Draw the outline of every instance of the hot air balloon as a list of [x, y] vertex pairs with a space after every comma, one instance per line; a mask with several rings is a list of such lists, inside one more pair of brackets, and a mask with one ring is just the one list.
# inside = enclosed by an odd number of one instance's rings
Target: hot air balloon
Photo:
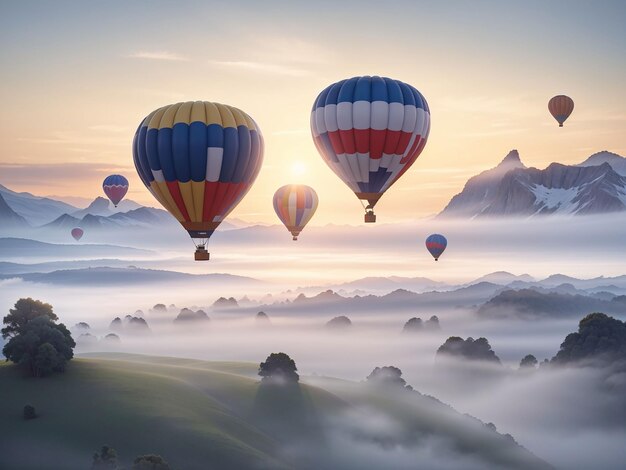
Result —
[[206, 245], [213, 232], [246, 194], [260, 171], [263, 158], [263, 140], [259, 127], [251, 117], [235, 107], [211, 102], [197, 101], [180, 103], [162, 107], [149, 114], [140, 124], [133, 141], [133, 152], [135, 167], [141, 179], [151, 193], [181, 224], [186, 229], [196, 245], [195, 260], [209, 260]]
[[323, 159], [355, 194], [365, 207], [365, 222], [376, 222], [374, 207], [383, 194], [416, 160], [426, 144], [430, 128], [430, 112], [427, 102], [420, 92], [410, 85], [390, 78], [374, 76], [362, 76], [340, 81], [329, 86], [320, 93], [314, 103], [311, 115], [311, 129], [314, 142]]
[[425, 243], [427, 249], [434, 258], [436, 262], [445, 250], [447, 246], [447, 239], [443, 235], [437, 234], [433, 234], [428, 236]]
[[129, 185], [128, 181], [124, 176], [115, 174], [113, 175], [107, 176], [103, 182], [103, 189], [105, 194], [116, 207], [126, 194], [128, 190]]
[[548, 106], [549, 111], [559, 124], [559, 127], [563, 127], [564, 121], [569, 117], [572, 112], [574, 108], [574, 104], [573, 100], [569, 97], [565, 95], [557, 95], [550, 99]]
[[274, 210], [287, 229], [293, 235], [293, 241], [297, 241], [299, 234], [310, 220], [316, 211], [318, 204], [318, 197], [315, 191], [310, 187], [306, 185], [297, 185], [293, 184], [280, 187], [275, 193], [273, 199]]
[[71, 232], [72, 237], [77, 241], [79, 241], [82, 237], [84, 233], [83, 229], [77, 227], [72, 229]]

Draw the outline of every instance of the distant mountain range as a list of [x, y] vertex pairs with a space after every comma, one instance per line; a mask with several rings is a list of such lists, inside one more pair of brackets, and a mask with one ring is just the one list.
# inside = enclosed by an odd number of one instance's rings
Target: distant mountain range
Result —
[[221, 273], [201, 274], [191, 274], [173, 271], [133, 268], [96, 267], [97, 268], [73, 269], [59, 270], [46, 273], [24, 273], [17, 275], [0, 274], [0, 279], [19, 277], [25, 281], [48, 284], [77, 286], [82, 285], [100, 286], [109, 285], [129, 285], [165, 283], [169, 285], [177, 283], [183, 283], [190, 284], [195, 282], [206, 284], [234, 287], [241, 286], [262, 285], [261, 281], [252, 278]]
[[470, 218], [496, 216], [531, 216], [553, 214], [571, 214], [582, 215], [626, 211], [626, 158], [607, 151], [598, 152], [578, 165], [563, 165], [559, 163], [552, 163], [546, 169], [527, 168], [522, 162], [517, 150], [512, 150], [497, 167], [483, 172], [469, 179], [462, 192], [454, 196], [439, 216]]
[[[56, 237], [57, 240], [69, 239], [69, 231], [77, 226], [87, 231], [85, 240], [98, 240], [97, 235], [110, 233], [114, 231], [120, 236], [129, 231], [137, 233], [153, 233], [156, 228], [162, 233], [166, 231], [170, 233], [180, 234], [180, 226], [174, 217], [164, 210], [143, 206], [131, 200], [123, 200], [116, 209], [105, 197], [97, 197], [84, 210], [48, 197], [39, 197], [26, 192], [18, 193], [0, 184], [0, 235], [11, 236], [33, 236], [41, 238]], [[220, 224], [220, 230], [229, 230], [247, 226], [244, 222], [236, 220]]]
[[73, 258], [73, 259], [98, 257], [129, 256], [141, 257], [152, 256], [154, 252], [147, 250], [125, 247], [101, 244], [55, 244], [26, 239], [16, 238], [0, 238], [0, 259], [4, 260], [28, 258], [49, 258], [57, 260], [61, 258]]
[[0, 192], [0, 220], [5, 227], [16, 228], [21, 228], [28, 227], [29, 225], [25, 218], [20, 215], [11, 208], [6, 202], [4, 198]]

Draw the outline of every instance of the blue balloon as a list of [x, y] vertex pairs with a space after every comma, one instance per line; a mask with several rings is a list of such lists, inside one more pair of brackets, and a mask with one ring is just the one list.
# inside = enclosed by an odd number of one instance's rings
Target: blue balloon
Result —
[[445, 250], [447, 246], [447, 239], [443, 235], [437, 234], [433, 234], [428, 236], [426, 240], [426, 248], [435, 259], [436, 262]]

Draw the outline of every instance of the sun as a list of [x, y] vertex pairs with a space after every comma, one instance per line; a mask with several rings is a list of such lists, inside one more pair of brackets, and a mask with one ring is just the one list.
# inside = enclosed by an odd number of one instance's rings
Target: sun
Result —
[[300, 161], [297, 161], [292, 164], [291, 171], [293, 176], [301, 176], [305, 174], [307, 170], [306, 164]]

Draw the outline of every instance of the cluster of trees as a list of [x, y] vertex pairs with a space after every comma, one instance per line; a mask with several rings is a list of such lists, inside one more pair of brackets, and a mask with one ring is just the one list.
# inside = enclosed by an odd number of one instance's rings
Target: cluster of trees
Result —
[[[108, 446], [103, 446], [100, 450], [93, 455], [91, 470], [122, 470], [119, 464], [118, 457], [116, 450]], [[145, 455], [141, 455], [135, 458], [132, 465], [131, 470], [172, 470], [168, 462], [159, 455], [149, 454]]]
[[73, 349], [76, 345], [69, 330], [62, 324], [56, 323], [58, 319], [51, 305], [31, 298], [23, 298], [18, 300], [3, 321], [4, 326], [1, 331], [3, 338], [8, 340], [3, 349], [4, 356], [9, 360], [25, 368], [32, 376], [39, 377], [45, 376], [55, 372], [64, 372], [67, 362], [73, 358]]
[[175, 323], [197, 322], [201, 322], [210, 320], [207, 314], [202, 310], [193, 311], [193, 310], [187, 308], [183, 308], [174, 320]]
[[419, 317], [414, 317], [408, 320], [405, 324], [403, 328], [403, 332], [417, 332], [425, 330], [439, 330], [440, 328], [439, 320], [437, 316], [433, 315], [428, 320], [424, 321]]
[[579, 323], [578, 332], [568, 334], [556, 355], [552, 358], [551, 363], [556, 364], [566, 364], [584, 361], [592, 361], [606, 363], [626, 361], [626, 323], [602, 313], [593, 313], [584, 317]]
[[407, 384], [402, 375], [402, 371], [398, 368], [394, 366], [384, 366], [382, 367], [377, 367], [370, 373], [366, 379], [367, 383], [379, 386], [390, 387], [397, 389], [414, 390], [411, 386]]
[[213, 304], [213, 307], [218, 309], [237, 308], [239, 307], [237, 300], [233, 297], [227, 298], [223, 297], [219, 297]]
[[149, 325], [145, 319], [139, 316], [126, 315], [123, 320], [119, 317], [115, 317], [112, 321], [109, 326], [110, 329], [116, 331], [126, 330], [139, 333], [149, 333], [150, 331]]
[[483, 337], [474, 340], [471, 336], [464, 340], [461, 337], [453, 336], [447, 339], [443, 345], [438, 348], [437, 353], [438, 356], [447, 356], [473, 360], [491, 362], [500, 364], [500, 360], [491, 347], [487, 339]]

